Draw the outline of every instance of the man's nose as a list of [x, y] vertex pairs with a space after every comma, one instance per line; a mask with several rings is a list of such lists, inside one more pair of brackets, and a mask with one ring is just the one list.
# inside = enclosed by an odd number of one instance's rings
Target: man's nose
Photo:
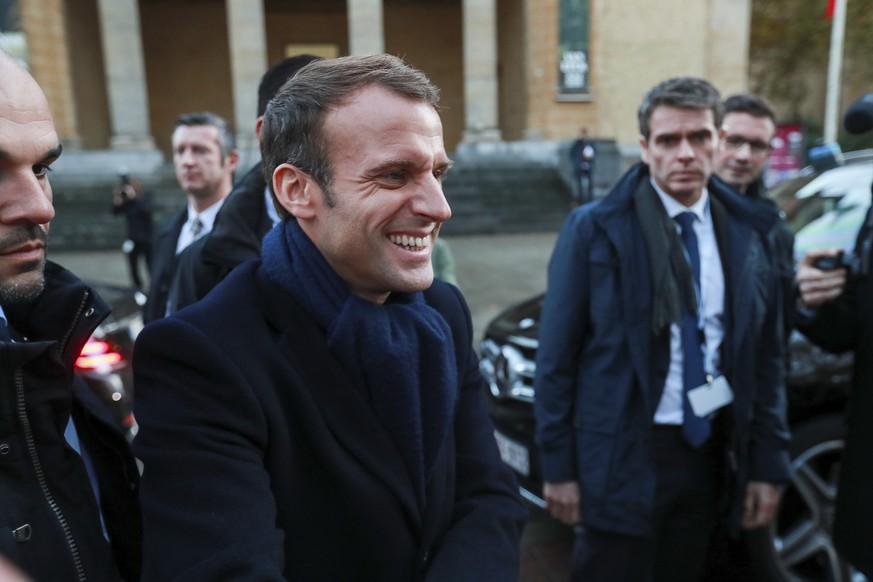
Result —
[[51, 200], [51, 188], [46, 178], [42, 181], [30, 171], [10, 180], [4, 180], [0, 188], [0, 221], [4, 224], [13, 224], [23, 222], [29, 222], [35, 224], [48, 224], [53, 218], [55, 213]]
[[434, 177], [430, 178], [422, 189], [421, 194], [418, 198], [419, 202], [417, 210], [421, 213], [429, 217], [436, 222], [446, 222], [452, 215], [451, 209], [445, 197], [441, 182]]
[[178, 154], [179, 160], [182, 165], [191, 165], [195, 162], [195, 157], [190, 149], [185, 149]]
[[694, 149], [691, 145], [688, 139], [682, 139], [679, 145], [679, 154], [680, 158], [685, 159], [689, 159], [693, 158], [696, 154]]
[[735, 150], [734, 157], [737, 158], [748, 159], [751, 155], [752, 151], [751, 148], [751, 144], [748, 142], [744, 142]]

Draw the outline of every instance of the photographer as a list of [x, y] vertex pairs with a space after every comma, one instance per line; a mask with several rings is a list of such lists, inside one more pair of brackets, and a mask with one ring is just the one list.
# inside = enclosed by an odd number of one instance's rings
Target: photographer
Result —
[[[873, 350], [873, 301], [865, 299], [873, 296], [873, 279], [867, 275], [871, 267], [871, 244], [873, 237], [873, 215], [870, 210], [858, 235], [854, 252], [848, 255], [834, 249], [808, 253], [798, 266], [796, 280], [799, 292], [797, 328], [816, 344], [831, 352], [855, 351], [853, 389], [848, 408], [846, 447], [843, 455], [833, 534], [834, 544], [843, 557], [869, 578], [873, 578], [873, 554], [870, 550], [870, 541], [873, 537], [873, 499], [867, 489], [873, 478], [873, 465], [869, 461], [869, 450], [873, 445], [873, 363], [868, 356]], [[847, 112], [844, 123], [850, 133], [859, 133], [873, 129], [873, 92], [857, 101]]]
[[138, 267], [141, 257], [146, 263], [146, 272], [150, 272], [151, 239], [153, 230], [152, 207], [151, 197], [149, 193], [144, 191], [140, 183], [131, 179], [126, 169], [122, 167], [119, 171], [120, 182], [113, 191], [113, 203], [112, 210], [113, 214], [124, 214], [126, 225], [126, 239], [122, 248], [128, 258], [129, 269], [132, 282], [136, 291], [141, 292], [144, 288]]

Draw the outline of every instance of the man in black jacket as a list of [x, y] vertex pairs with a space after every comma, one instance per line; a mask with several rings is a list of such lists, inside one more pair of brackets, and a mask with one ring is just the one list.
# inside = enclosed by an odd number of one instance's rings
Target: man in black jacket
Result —
[[91, 333], [110, 310], [103, 300], [72, 274], [45, 259], [48, 226], [54, 215], [48, 172], [62, 150], [45, 97], [33, 78], [9, 56], [0, 51], [0, 200], [0, 436], [0, 553], [34, 580], [135, 580], [139, 578], [140, 522], [136, 499], [138, 472], [124, 437], [115, 429], [113, 421], [88, 390], [77, 385], [73, 372], [74, 362]]
[[[812, 341], [827, 351], [838, 353], [854, 350], [853, 388], [847, 410], [847, 431], [841, 464], [839, 488], [833, 520], [833, 542], [841, 556], [869, 579], [873, 579], [873, 554], [870, 550], [870, 541], [873, 537], [873, 502], [868, 489], [873, 473], [869, 452], [873, 443], [873, 424], [870, 420], [873, 409], [873, 366], [867, 358], [873, 348], [873, 303], [869, 299], [873, 294], [871, 247], [873, 243], [873, 210], [868, 210], [851, 255], [841, 258], [842, 249], [824, 249], [809, 251], [799, 263], [796, 278], [798, 287], [797, 316], [798, 329]], [[873, 92], [857, 100], [844, 115], [844, 126], [848, 132], [857, 134], [873, 130]], [[828, 258], [833, 263], [827, 267], [821, 261]], [[848, 262], [853, 268], [848, 269], [845, 259], [854, 259]]]
[[[171, 311], [176, 311], [202, 298], [235, 267], [247, 260], [260, 257], [261, 240], [279, 220], [263, 175], [259, 161], [234, 187], [219, 213], [212, 231], [185, 249], [178, 259], [178, 266], [174, 275], [171, 294], [175, 299]], [[320, 57], [305, 54], [287, 58], [272, 66], [262, 77], [258, 92], [258, 107], [255, 131], [259, 136], [266, 105], [283, 84], [301, 68]]]
[[[758, 204], [767, 212], [778, 209], [774, 200], [768, 198], [763, 176], [771, 152], [771, 142], [775, 135], [776, 121], [774, 110], [764, 98], [753, 94], [739, 94], [731, 96], [724, 101], [725, 114], [720, 133], [720, 143], [716, 153], [715, 172], [720, 178]], [[794, 248], [794, 235], [783, 220], [779, 220], [769, 234], [782, 293], [782, 314], [786, 342], [793, 326]]]

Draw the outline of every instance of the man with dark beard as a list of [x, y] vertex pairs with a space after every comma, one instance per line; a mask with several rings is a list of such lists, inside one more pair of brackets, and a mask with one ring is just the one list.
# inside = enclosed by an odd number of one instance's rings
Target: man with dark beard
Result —
[[54, 214], [48, 173], [62, 150], [44, 94], [31, 76], [10, 57], [0, 51], [0, 553], [34, 580], [138, 580], [140, 523], [136, 500], [137, 470], [124, 438], [115, 428], [111, 417], [85, 386], [80, 389], [73, 375], [73, 365], [87, 339], [110, 309], [95, 293], [64, 268], [46, 261], [47, 231]]

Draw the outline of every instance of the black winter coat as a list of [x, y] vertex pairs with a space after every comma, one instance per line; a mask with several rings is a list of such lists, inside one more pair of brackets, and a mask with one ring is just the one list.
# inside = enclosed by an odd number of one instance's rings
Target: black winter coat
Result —
[[[873, 350], [873, 277], [868, 275], [863, 278], [849, 280], [844, 293], [834, 301], [822, 307], [813, 319], [804, 318], [804, 314], [798, 314], [798, 329], [822, 348], [837, 353], [855, 349], [853, 388], [848, 409], [848, 432], [842, 462], [833, 533], [835, 546], [842, 555], [869, 578], [873, 577], [873, 499], [868, 488], [873, 480], [873, 464], [870, 460], [870, 451], [873, 445], [873, 366], [869, 357]], [[873, 233], [868, 225], [860, 231], [855, 250], [862, 248], [864, 240]], [[870, 210], [865, 224], [871, 224]], [[873, 261], [869, 258], [868, 268], [873, 269]]]
[[191, 244], [179, 257], [171, 287], [176, 311], [201, 299], [226, 276], [232, 269], [246, 261], [259, 257], [263, 238], [272, 227], [272, 222], [266, 210], [264, 192], [266, 186], [260, 164], [257, 164], [237, 183], [217, 215], [212, 231]]
[[[32, 303], [2, 306], [12, 328], [27, 340], [0, 344], [0, 552], [36, 581], [117, 580], [137, 580], [139, 576], [140, 518], [136, 500], [138, 477], [135, 463], [124, 436], [115, 427], [109, 414], [85, 386], [75, 386], [74, 363], [88, 337], [110, 310], [99, 296], [69, 272], [51, 262], [46, 265], [46, 289]], [[100, 505], [111, 544], [103, 536], [97, 502], [83, 460], [68, 444], [63, 435], [71, 414], [79, 437], [94, 465], [100, 492]]]

